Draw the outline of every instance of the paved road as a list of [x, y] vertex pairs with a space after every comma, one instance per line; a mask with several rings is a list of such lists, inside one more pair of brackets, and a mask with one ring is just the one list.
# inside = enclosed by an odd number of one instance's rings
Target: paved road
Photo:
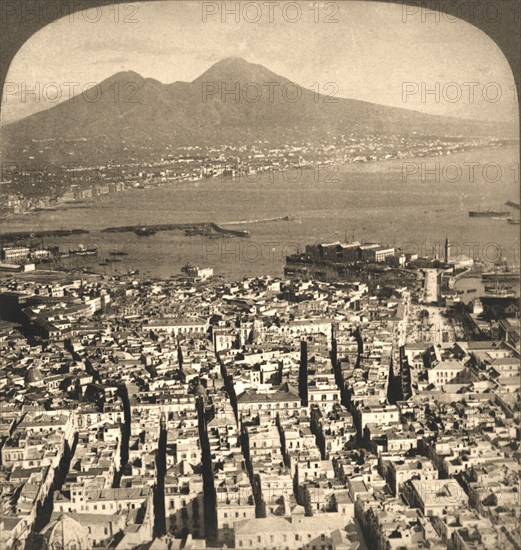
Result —
[[425, 277], [425, 296], [424, 301], [427, 303], [436, 303], [438, 298], [438, 273], [436, 269], [424, 269]]

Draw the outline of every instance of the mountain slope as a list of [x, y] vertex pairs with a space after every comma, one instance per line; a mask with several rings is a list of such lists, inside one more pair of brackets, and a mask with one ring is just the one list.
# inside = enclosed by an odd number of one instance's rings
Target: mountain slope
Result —
[[409, 110], [379, 105], [357, 100], [323, 96], [301, 87], [259, 65], [249, 63], [239, 58], [227, 58], [215, 64], [193, 81], [163, 84], [153, 79], [146, 79], [134, 72], [117, 73], [94, 88], [70, 100], [6, 126], [3, 130], [3, 140], [16, 149], [33, 140], [72, 139], [102, 140], [142, 146], [149, 142], [177, 145], [181, 144], [242, 142], [259, 139], [312, 141], [326, 136], [360, 133], [416, 134], [442, 136], [498, 135], [504, 131], [499, 125], [430, 115]]

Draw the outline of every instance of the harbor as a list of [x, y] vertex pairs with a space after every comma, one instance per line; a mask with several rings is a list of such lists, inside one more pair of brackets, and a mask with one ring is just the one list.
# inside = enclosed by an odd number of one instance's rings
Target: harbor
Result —
[[[0, 227], [4, 246], [22, 245], [20, 236], [40, 247], [59, 246], [61, 251], [78, 248], [79, 243], [88, 248], [97, 246], [99, 253], [94, 267], [85, 267], [108, 273], [130, 269], [156, 276], [168, 277], [186, 263], [211, 265], [219, 275], [234, 278], [267, 274], [281, 276], [287, 255], [319, 239], [334, 241], [347, 234], [351, 239], [363, 238], [370, 242], [384, 242], [405, 250], [426, 254], [435, 249], [450, 235], [454, 246], [454, 253], [485, 259], [491, 263], [503, 256], [512, 264], [520, 262], [516, 256], [519, 226], [486, 218], [468, 218], [468, 211], [490, 208], [500, 211], [508, 200], [516, 197], [518, 186], [513, 182], [495, 190], [483, 185], [477, 193], [469, 192], [469, 182], [462, 182], [445, 189], [440, 195], [439, 188], [424, 185], [419, 178], [404, 184], [395, 178], [401, 169], [401, 162], [389, 161], [370, 165], [350, 165], [340, 170], [337, 182], [317, 186], [312, 171], [303, 171], [301, 179], [293, 183], [285, 181], [281, 174], [262, 176], [254, 186], [243, 181], [217, 180], [197, 187], [190, 183], [118, 193], [92, 203], [89, 208], [30, 214], [32, 232], [27, 230], [28, 216], [20, 215], [3, 221]], [[513, 150], [496, 151], [505, 174], [513, 159]], [[483, 153], [465, 152], [451, 158], [460, 162], [479, 162]], [[130, 253], [104, 266], [97, 265], [104, 258], [110, 258], [109, 251], [116, 248]], [[140, 236], [134, 231], [139, 228], [155, 229], [158, 225], [174, 228]], [[74, 263], [91, 263], [89, 257], [73, 256]], [[249, 230], [250, 237], [232, 234], [232, 230]], [[225, 230], [224, 234], [208, 227], [209, 222]], [[242, 201], [240, 210], [236, 207], [239, 195]], [[491, 244], [491, 225], [494, 229], [494, 238]]]

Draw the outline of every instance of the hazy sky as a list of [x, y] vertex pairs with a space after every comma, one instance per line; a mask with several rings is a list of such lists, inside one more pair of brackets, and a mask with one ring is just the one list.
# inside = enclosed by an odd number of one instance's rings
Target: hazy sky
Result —
[[[29, 39], [16, 56], [11, 66], [2, 98], [2, 120], [9, 122], [53, 105], [57, 89], [64, 100], [70, 97], [71, 83], [77, 83], [76, 92], [88, 83], [97, 83], [121, 70], [131, 70], [167, 83], [179, 80], [191, 81], [220, 59], [233, 55], [257, 63], [306, 87], [323, 88], [327, 82], [335, 82], [338, 88], [337, 96], [352, 98], [439, 114], [480, 119], [515, 120], [518, 116], [512, 73], [499, 48], [483, 32], [463, 21], [450, 21], [419, 13], [406, 16], [404, 6], [379, 3], [350, 2], [322, 3], [318, 13], [311, 9], [313, 2], [300, 2], [301, 16], [283, 0], [270, 9], [259, 0], [260, 13], [252, 6], [236, 20], [231, 13], [222, 21], [223, 2], [196, 2], [156, 2], [114, 6], [66, 17], [47, 26]], [[219, 11], [203, 21], [203, 9]], [[438, 86], [439, 94], [421, 94]], [[299, 19], [292, 23], [284, 19], [282, 7], [286, 8], [285, 17]], [[34, 94], [21, 92], [37, 88], [36, 101]], [[339, 22], [323, 22], [328, 15]], [[246, 21], [244, 15], [251, 21], [260, 16], [259, 22]], [[404, 99], [404, 86], [409, 93]]]

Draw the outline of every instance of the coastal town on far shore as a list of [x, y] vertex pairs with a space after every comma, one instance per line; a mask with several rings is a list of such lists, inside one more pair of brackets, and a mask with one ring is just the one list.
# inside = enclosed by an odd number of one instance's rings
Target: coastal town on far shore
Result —
[[[487, 266], [479, 268], [486, 292], [468, 289], [464, 303], [455, 283], [477, 268], [473, 259], [454, 252], [448, 237], [442, 250], [428, 258], [376, 243], [342, 242], [311, 244], [301, 253], [288, 257], [283, 278], [267, 276], [231, 281], [215, 276], [211, 267], [188, 266], [167, 281], [130, 272], [109, 276], [47, 267], [0, 274], [0, 548], [5, 549], [188, 549], [223, 548], [336, 550], [443, 549], [458, 550], [519, 549], [521, 537], [520, 367], [519, 272]], [[18, 249], [10, 260], [24, 266], [31, 251]]]
[[[3, 158], [17, 158], [17, 161], [1, 163], [0, 184], [0, 214], [8, 219], [16, 215], [78, 206], [125, 190], [155, 187], [185, 182], [241, 180], [254, 185], [265, 173], [272, 177], [278, 172], [287, 173], [288, 181], [295, 181], [295, 170], [312, 170], [314, 181], [333, 183], [337, 180], [339, 167], [345, 165], [448, 155], [485, 148], [498, 148], [511, 145], [515, 140], [491, 138], [442, 138], [418, 136], [352, 134], [315, 142], [282, 143], [278, 146], [262, 141], [249, 145], [196, 146], [192, 145], [168, 148], [151, 146], [145, 150], [130, 147], [116, 155], [107, 155], [107, 162], [100, 163], [101, 152], [96, 153], [97, 161], [75, 161], [75, 157], [84, 158], [81, 147], [85, 147], [85, 140], [47, 140], [28, 144], [22, 155], [10, 156], [8, 149]], [[69, 160], [53, 160], [51, 153], [58, 147]]]

